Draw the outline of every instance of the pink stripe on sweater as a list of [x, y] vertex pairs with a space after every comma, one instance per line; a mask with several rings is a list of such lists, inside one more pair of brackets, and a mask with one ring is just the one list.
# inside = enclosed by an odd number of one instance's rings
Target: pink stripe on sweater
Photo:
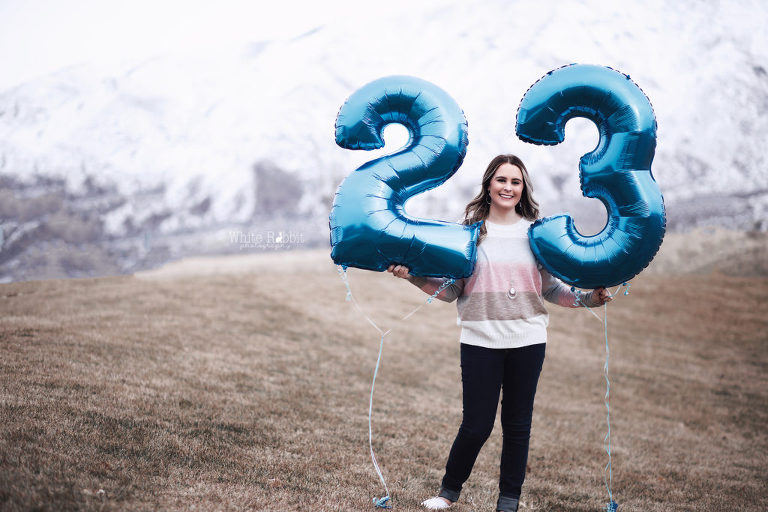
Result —
[[491, 268], [485, 268], [487, 263], [478, 261], [475, 271], [465, 287], [464, 294], [481, 293], [508, 292], [510, 288], [514, 287], [516, 291], [521, 293], [534, 292], [541, 295], [541, 277], [536, 265], [520, 263], [495, 263]]

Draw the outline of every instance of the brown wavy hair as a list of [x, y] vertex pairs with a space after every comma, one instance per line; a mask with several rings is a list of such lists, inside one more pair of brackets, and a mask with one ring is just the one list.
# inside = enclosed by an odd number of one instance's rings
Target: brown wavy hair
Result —
[[[490, 195], [489, 191], [491, 181], [498, 168], [506, 162], [520, 168], [523, 179], [523, 190], [521, 198], [515, 208], [516, 212], [524, 218], [532, 221], [539, 218], [539, 205], [533, 197], [533, 191], [531, 181], [525, 165], [519, 157], [509, 154], [501, 154], [492, 159], [484, 173], [480, 193], [466, 205], [464, 224], [467, 225], [486, 220], [490, 212]], [[478, 244], [484, 239], [488, 231], [484, 222], [479, 229]]]

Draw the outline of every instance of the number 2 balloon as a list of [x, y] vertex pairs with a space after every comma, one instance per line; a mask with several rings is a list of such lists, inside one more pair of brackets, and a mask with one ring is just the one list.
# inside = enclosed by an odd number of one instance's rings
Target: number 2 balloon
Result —
[[381, 271], [393, 263], [407, 266], [413, 275], [458, 278], [470, 276], [474, 268], [479, 225], [465, 225], [410, 217], [403, 207], [409, 198], [440, 185], [452, 176], [463, 162], [468, 142], [466, 120], [462, 111], [450, 96], [430, 82], [407, 76], [392, 76], [375, 80], [356, 91], [342, 106], [336, 120], [336, 143], [343, 148], [369, 150], [383, 147], [382, 130], [388, 123], [400, 123], [408, 129], [410, 138], [405, 147], [396, 153], [367, 162], [346, 177], [337, 190], [330, 215], [331, 256], [336, 264]]

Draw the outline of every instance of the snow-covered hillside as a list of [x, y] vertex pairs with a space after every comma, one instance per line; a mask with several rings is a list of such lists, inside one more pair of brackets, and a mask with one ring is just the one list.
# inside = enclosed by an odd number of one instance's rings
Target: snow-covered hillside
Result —
[[[374, 156], [337, 148], [332, 130], [339, 106], [355, 90], [373, 79], [392, 74], [410, 74], [434, 82], [454, 97], [468, 116], [470, 145], [464, 165], [445, 185], [411, 201], [409, 210], [413, 215], [455, 220], [475, 190], [486, 161], [501, 151], [522, 155], [532, 173], [544, 214], [570, 210], [585, 231], [599, 230], [605, 214], [597, 201], [580, 198], [577, 159], [596, 145], [596, 131], [587, 121], [571, 121], [564, 145], [542, 148], [521, 143], [514, 135], [515, 113], [524, 91], [547, 71], [574, 61], [607, 65], [631, 75], [653, 102], [659, 126], [654, 172], [665, 196], [670, 230], [713, 223], [739, 229], [768, 229], [768, 165], [763, 147], [768, 126], [768, 9], [760, 2], [651, 1], [632, 6], [611, 2], [535, 2], [496, 0], [416, 7], [406, 12], [382, 12], [321, 26], [296, 39], [213, 46], [205, 53], [159, 55], [133, 62], [95, 62], [68, 68], [0, 93], [0, 219], [2, 230], [0, 278], [14, 279], [131, 271], [187, 254], [278, 249], [327, 243], [327, 216], [333, 192], [345, 175]], [[273, 242], [279, 236], [295, 234], [288, 245]]]

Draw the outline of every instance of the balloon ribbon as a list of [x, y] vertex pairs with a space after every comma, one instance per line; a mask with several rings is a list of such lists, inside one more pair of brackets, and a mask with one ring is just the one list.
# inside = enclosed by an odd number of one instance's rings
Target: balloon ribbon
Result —
[[[603, 304], [604, 310], [604, 315], [602, 319], [590, 309], [577, 294], [576, 302], [581, 304], [603, 324], [604, 328], [605, 347], [606, 355], [604, 366], [604, 376], [606, 384], [606, 391], [604, 397], [604, 401], [606, 408], [606, 412], [607, 432], [604, 438], [604, 445], [608, 458], [608, 462], [604, 469], [604, 481], [609, 497], [609, 502], [604, 509], [608, 512], [617, 512], [618, 508], [618, 503], [614, 501], [611, 489], [612, 481], [611, 431], [609, 398], [610, 394], [609, 366], [610, 350], [609, 352], [608, 333], [607, 302]], [[610, 296], [615, 297], [622, 286], [626, 288], [622, 295], [628, 295], [630, 283], [622, 283]]]
[[[387, 484], [376, 459], [372, 444], [372, 416], [373, 398], [375, 383], [382, 357], [384, 342], [384, 338], [391, 333], [394, 328], [383, 331], [361, 308], [351, 291], [345, 266], [337, 265], [337, 270], [347, 290], [346, 300], [351, 302], [357, 310], [381, 335], [377, 360], [373, 376], [369, 400], [368, 422], [369, 444], [370, 453], [373, 465], [378, 476], [386, 492], [386, 496], [379, 498], [373, 498], [373, 505], [377, 508], [391, 509], [392, 505], [387, 504], [391, 499]], [[402, 317], [400, 321], [406, 320], [422, 308], [425, 304], [430, 303], [446, 288], [456, 281], [450, 278], [445, 280], [437, 290], [423, 303], [409, 313]]]

